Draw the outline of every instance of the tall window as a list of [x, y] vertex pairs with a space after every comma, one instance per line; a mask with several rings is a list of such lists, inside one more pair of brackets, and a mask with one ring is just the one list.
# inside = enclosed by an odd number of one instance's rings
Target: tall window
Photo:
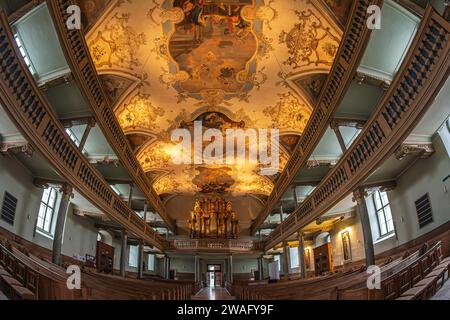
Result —
[[137, 268], [138, 266], [138, 260], [139, 250], [138, 246], [130, 246], [129, 255], [129, 266], [132, 267]]
[[276, 261], [278, 265], [278, 271], [281, 271], [281, 264], [280, 255], [274, 255], [274, 261]]
[[385, 192], [376, 191], [373, 195], [374, 205], [376, 210], [376, 214], [378, 222], [380, 234], [380, 238], [385, 236], [394, 232], [394, 225], [387, 193]]
[[55, 209], [55, 205], [57, 196], [57, 192], [53, 187], [45, 189], [42, 197], [36, 226], [38, 231], [51, 235], [52, 231], [52, 227]]
[[26, 64], [28, 68], [32, 75], [36, 74], [35, 73], [35, 70], [26, 51], [18, 34], [15, 34], [14, 37], [15, 41]]
[[300, 267], [299, 258], [299, 254], [298, 247], [291, 247], [293, 248], [289, 248], [290, 264], [291, 269]]
[[148, 257], [148, 271], [155, 271], [155, 255], [153, 254], [149, 254]]

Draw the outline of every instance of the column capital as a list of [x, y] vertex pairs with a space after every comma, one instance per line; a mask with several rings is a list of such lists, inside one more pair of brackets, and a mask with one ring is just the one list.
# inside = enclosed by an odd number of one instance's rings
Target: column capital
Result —
[[95, 118], [90, 118], [86, 121], [88, 122], [86, 123], [89, 128], [94, 128], [96, 126], [96, 122]]
[[333, 130], [337, 130], [339, 129], [339, 125], [337, 121], [333, 119], [334, 120], [331, 120], [330, 124], [330, 128]]
[[5, 143], [1, 143], [0, 146], [0, 154], [6, 155], [10, 155], [17, 152], [18, 153], [22, 153], [26, 155], [26, 156], [30, 158], [33, 156], [34, 152], [32, 145], [25, 141], [21, 141], [23, 142]]
[[353, 201], [354, 201], [360, 204], [361, 203], [362, 203], [367, 195], [366, 188], [362, 187], [359, 187], [353, 191]]
[[403, 143], [396, 149], [394, 153], [397, 160], [401, 161], [402, 160], [408, 155], [413, 155], [423, 159], [425, 159], [430, 157], [436, 152], [432, 143], [424, 143], [420, 144], [414, 143]]
[[65, 183], [63, 184], [62, 184], [59, 190], [63, 195], [63, 197], [67, 197], [72, 198], [74, 197], [73, 191], [73, 187], [69, 184]]

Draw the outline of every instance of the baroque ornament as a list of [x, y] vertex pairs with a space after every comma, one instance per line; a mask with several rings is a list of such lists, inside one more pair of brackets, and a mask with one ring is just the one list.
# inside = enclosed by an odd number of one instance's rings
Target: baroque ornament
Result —
[[91, 55], [97, 68], [107, 67], [110, 68], [114, 66], [122, 68], [133, 69], [141, 65], [141, 62], [139, 61], [137, 52], [141, 46], [146, 44], [145, 33], [138, 33], [127, 24], [131, 15], [124, 13], [122, 14], [116, 13], [98, 34], [90, 44]]
[[296, 10], [295, 12], [300, 21], [288, 33], [284, 31], [280, 34], [279, 40], [281, 44], [285, 43], [289, 50], [290, 57], [283, 63], [291, 66], [295, 69], [312, 65], [318, 66], [322, 64], [330, 66], [337, 52], [340, 40], [331, 32], [329, 27], [325, 27], [320, 19], [313, 11], [309, 10], [300, 12]]
[[149, 130], [153, 130], [159, 128], [156, 124], [157, 118], [164, 115], [164, 110], [159, 107], [154, 107], [151, 102], [150, 95], [138, 93], [124, 106], [122, 110], [118, 112], [118, 116], [119, 122], [124, 131], [131, 130], [139, 128], [146, 128]]
[[311, 111], [304, 102], [303, 102], [295, 95], [290, 91], [286, 93], [278, 95], [280, 99], [278, 103], [273, 106], [268, 107], [263, 110], [264, 114], [272, 119], [273, 125], [271, 126], [281, 129], [295, 130], [296, 131], [303, 132], [309, 119], [311, 115]]

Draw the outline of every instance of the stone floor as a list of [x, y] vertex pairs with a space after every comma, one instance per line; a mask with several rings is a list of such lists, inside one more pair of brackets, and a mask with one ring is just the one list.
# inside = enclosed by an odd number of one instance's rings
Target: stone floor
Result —
[[10, 300], [2, 293], [4, 292], [0, 291], [0, 301]]
[[213, 288], [207, 287], [209, 288], [204, 288], [197, 293], [196, 295], [192, 297], [192, 300], [235, 300], [235, 297], [231, 296], [229, 292], [224, 288]]
[[444, 285], [431, 300], [450, 300], [450, 281], [448, 278]]

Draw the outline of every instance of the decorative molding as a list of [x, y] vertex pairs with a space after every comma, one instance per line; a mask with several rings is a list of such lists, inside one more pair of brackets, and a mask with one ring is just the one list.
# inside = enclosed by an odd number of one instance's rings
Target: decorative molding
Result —
[[332, 168], [333, 167], [337, 164], [338, 160], [336, 159], [333, 159], [329, 160], [308, 160], [305, 166], [307, 169], [311, 169], [319, 167], [328, 167]]
[[10, 156], [15, 153], [22, 153], [31, 158], [32, 157], [34, 153], [34, 149], [31, 145], [31, 144], [26, 141], [22, 141], [24, 142], [14, 142], [9, 143], [9, 142], [0, 143], [0, 152], [1, 154], [6, 156]]
[[91, 128], [95, 126], [96, 124], [95, 118], [91, 117], [76, 117], [74, 118], [69, 118], [60, 120], [62, 125], [65, 127], [63, 128], [71, 128], [75, 126], [87, 125], [91, 127]]
[[404, 143], [399, 146], [395, 152], [395, 156], [397, 160], [401, 161], [402, 160], [407, 156], [409, 155], [413, 155], [423, 159], [425, 159], [430, 157], [436, 152], [432, 143], [428, 144], [416, 144]]
[[355, 216], [355, 212], [353, 209], [352, 211], [341, 213], [337, 213], [330, 215], [325, 215], [321, 216], [316, 219], [316, 224], [320, 225], [325, 222], [334, 220], [332, 221], [335, 223], [341, 221], [347, 218], [351, 218]]
[[263, 243], [259, 241], [247, 240], [241, 240], [227, 239], [221, 240], [217, 239], [190, 239], [188, 240], [176, 240], [168, 241], [168, 245], [165, 251], [190, 252], [188, 253], [197, 252], [212, 251], [216, 252], [229, 253], [248, 253], [261, 252], [263, 248]]
[[335, 118], [331, 121], [330, 125], [333, 130], [335, 126], [336, 127], [350, 127], [358, 129], [363, 129], [365, 125], [367, 122], [367, 120], [356, 119], [348, 118]]
[[386, 79], [369, 74], [360, 70], [358, 70], [355, 76], [355, 79], [358, 84], [366, 84], [378, 87], [380, 87], [385, 91], [390, 87], [391, 81], [386, 80]]
[[10, 24], [13, 24], [23, 17], [35, 8], [45, 1], [46, 0], [34, 0], [30, 1], [14, 12], [12, 13], [8, 16], [8, 20]]
[[382, 192], [388, 192], [394, 190], [397, 186], [397, 182], [394, 180], [388, 180], [390, 181], [379, 182], [367, 184], [362, 185], [362, 189], [363, 187], [367, 192], [368, 193], [374, 192], [374, 191], [378, 190]]
[[368, 14], [366, 9], [371, 5], [377, 4], [381, 5], [383, 0], [371, 1], [354, 1], [348, 21], [347, 28], [342, 40], [331, 71], [320, 97], [316, 105], [313, 109], [313, 113], [299, 142], [295, 148], [289, 161], [278, 179], [273, 191], [270, 196], [264, 209], [258, 216], [254, 222], [251, 229], [251, 235], [255, 234], [260, 226], [272, 210], [275, 204], [279, 202], [281, 198], [292, 182], [295, 178], [296, 174], [301, 168], [305, 166], [315, 148], [328, 127], [334, 112], [339, 105], [352, 81], [353, 81], [356, 70], [364, 54], [371, 32], [366, 26], [366, 22]]
[[71, 84], [74, 80], [73, 76], [69, 68], [68, 69], [64, 68], [62, 71], [58, 72], [53, 72], [50, 74], [46, 76], [42, 77], [39, 78], [37, 83], [38, 83], [39, 88], [43, 91], [47, 91], [51, 88], [66, 84]]
[[411, 12], [419, 17], [422, 17], [424, 14], [425, 10], [420, 6], [414, 2], [410, 0], [393, 0], [407, 9]]
[[429, 5], [424, 17], [399, 71], [387, 93], [379, 103], [364, 129], [348, 151], [311, 194], [280, 226], [269, 235], [265, 243], [266, 250], [271, 248], [302, 228], [330, 209], [352, 191], [356, 200], [361, 199], [365, 191], [358, 187], [379, 165], [395, 152], [398, 145], [408, 136], [430, 107], [448, 78], [450, 71], [450, 23], [444, 19]]

